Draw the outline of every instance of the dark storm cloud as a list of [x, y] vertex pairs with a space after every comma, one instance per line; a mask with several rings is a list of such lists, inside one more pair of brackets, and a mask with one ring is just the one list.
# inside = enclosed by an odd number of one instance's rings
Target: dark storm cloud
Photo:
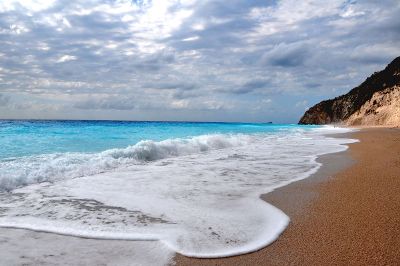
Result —
[[[293, 123], [300, 114], [301, 109], [286, 105], [285, 97], [299, 97], [311, 105], [319, 99], [336, 96], [355, 86], [373, 72], [381, 69], [395, 57], [400, 55], [400, 4], [397, 0], [371, 1], [318, 1], [314, 0], [300, 1], [290, 0], [274, 1], [254, 0], [214, 1], [182, 0], [131, 0], [50, 1], [34, 0], [29, 2], [8, 0], [0, 2], [0, 103], [6, 103], [5, 97], [12, 97], [13, 103], [22, 105], [32, 95], [36, 100], [28, 108], [60, 110], [60, 114], [69, 113], [78, 118], [82, 110], [107, 110], [112, 118], [114, 110], [116, 120], [123, 111], [129, 118], [133, 112], [144, 115], [149, 108], [171, 112], [190, 120], [199, 117], [198, 110], [211, 110], [219, 118], [246, 120], [262, 120], [268, 117], [286, 122], [290, 113]], [[236, 110], [231, 115], [221, 110]], [[161, 121], [164, 112], [157, 112]], [[62, 112], [63, 107], [70, 108], [68, 112]], [[279, 108], [285, 108], [286, 112], [279, 112]], [[260, 113], [254, 116], [254, 110]]]

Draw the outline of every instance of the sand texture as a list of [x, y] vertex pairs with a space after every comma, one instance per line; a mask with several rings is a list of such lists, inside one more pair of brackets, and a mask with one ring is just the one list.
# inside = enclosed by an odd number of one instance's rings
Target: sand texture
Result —
[[291, 222], [288, 228], [276, 242], [260, 251], [245, 255], [222, 259], [193, 259], [180, 256], [176, 257], [177, 265], [332, 265], [400, 265], [400, 130], [394, 129], [375, 128], [377, 129], [364, 129], [352, 135], [362, 142], [350, 145], [350, 150], [347, 154], [357, 162], [334, 175], [335, 164], [340, 164], [343, 168], [343, 159], [346, 155], [342, 153], [323, 158], [325, 165], [314, 177], [294, 183], [264, 196], [264, 199], [281, 209], [291, 217]]
[[[361, 143], [351, 144], [350, 151], [323, 156], [318, 160], [325, 164], [314, 176], [287, 186], [263, 196], [265, 200], [281, 209], [291, 217], [291, 224], [278, 240], [271, 245], [257, 252], [245, 255], [221, 259], [194, 259], [176, 255], [177, 265], [349, 265], [400, 265], [400, 129], [392, 129], [377, 128], [363, 130], [352, 135], [361, 140]], [[160, 259], [154, 258], [160, 248], [157, 242], [151, 243], [85, 239], [21, 230], [1, 228], [0, 233], [0, 265], [152, 265]], [[155, 254], [151, 254], [142, 251], [144, 245], [154, 245]]]
[[144, 265], [162, 265], [160, 262], [168, 261], [173, 256], [173, 252], [167, 249], [157, 241], [129, 241], [88, 239], [33, 231], [20, 229], [0, 228], [0, 266], [62, 266], [66, 265], [81, 266], [121, 266]]

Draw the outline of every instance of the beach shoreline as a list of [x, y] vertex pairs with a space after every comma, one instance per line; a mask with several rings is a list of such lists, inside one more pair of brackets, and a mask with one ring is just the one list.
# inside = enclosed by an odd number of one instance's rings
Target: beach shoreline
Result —
[[177, 265], [331, 265], [400, 265], [400, 215], [398, 211], [400, 207], [400, 196], [398, 192], [400, 188], [400, 130], [395, 128], [363, 128], [356, 132], [335, 136], [359, 139], [358, 143], [349, 144], [349, 149], [343, 152], [325, 155], [316, 159], [323, 164], [318, 172], [308, 178], [290, 184], [267, 194], [262, 195], [262, 199], [282, 210], [290, 217], [291, 221], [288, 227], [274, 243], [258, 251], [244, 255], [219, 259], [197, 259], [184, 257], [178, 254], [175, 259]]
[[[216, 259], [200, 259], [190, 258], [177, 254], [174, 259], [177, 265], [330, 265], [367, 265], [400, 264], [400, 230], [396, 225], [400, 224], [400, 216], [397, 211], [400, 207], [400, 195], [395, 194], [400, 188], [400, 130], [389, 128], [370, 128], [351, 133], [331, 135], [337, 137], [360, 139], [360, 142], [351, 144], [346, 151], [323, 155], [316, 160], [323, 164], [316, 173], [309, 177], [282, 187], [261, 196], [262, 199], [280, 209], [290, 217], [291, 221], [288, 227], [274, 243], [256, 252], [238, 256]], [[127, 241], [84, 239], [75, 237], [35, 232], [27, 230], [0, 228], [0, 256], [13, 265], [61, 265], [67, 261], [72, 261], [77, 265], [89, 265], [93, 262], [106, 265], [131, 265], [140, 254], [132, 252], [140, 246], [140, 241]], [[388, 182], [379, 182], [378, 173]], [[173, 256], [166, 250], [165, 257]], [[159, 249], [160, 245], [154, 243], [154, 248]], [[379, 202], [385, 208], [377, 208]], [[379, 198], [380, 193], [384, 195], [383, 199]], [[370, 186], [377, 186], [376, 191]], [[378, 218], [382, 217], [383, 223]]]

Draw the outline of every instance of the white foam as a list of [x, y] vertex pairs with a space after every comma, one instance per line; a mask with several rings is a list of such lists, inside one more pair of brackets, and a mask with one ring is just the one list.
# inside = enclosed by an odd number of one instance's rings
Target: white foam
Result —
[[[200, 257], [221, 257], [241, 254], [257, 250], [269, 244], [279, 236], [288, 224], [289, 218], [282, 211], [259, 199], [260, 194], [266, 193], [289, 183], [309, 176], [319, 168], [320, 164], [315, 161], [318, 155], [342, 151], [354, 140], [333, 138], [322, 135], [330, 132], [341, 133], [350, 130], [327, 128], [312, 131], [298, 130], [292, 133], [233, 136], [219, 136], [204, 146], [204, 140], [193, 146], [191, 140], [179, 141], [178, 145], [169, 143], [161, 147], [153, 143], [140, 160], [156, 160], [117, 168], [111, 171], [74, 179], [67, 179], [51, 184], [45, 183], [19, 188], [8, 194], [0, 193], [0, 226], [16, 227], [85, 237], [107, 239], [146, 240], [158, 239], [175, 251], [187, 256]], [[116, 158], [126, 158], [125, 153], [118, 151]], [[185, 147], [190, 142], [191, 148]]]
[[11, 190], [26, 185], [43, 182], [52, 182], [60, 180], [92, 175], [112, 170], [120, 167], [173, 157], [204, 152], [211, 150], [219, 149], [246, 144], [250, 140], [249, 136], [240, 134], [234, 135], [226, 135], [214, 134], [212, 135], [204, 135], [186, 139], [170, 139], [158, 142], [147, 140], [141, 141], [135, 145], [122, 149], [113, 149], [98, 153], [93, 154], [87, 153], [69, 153], [47, 154], [36, 156], [29, 156], [0, 162], [0, 191]]

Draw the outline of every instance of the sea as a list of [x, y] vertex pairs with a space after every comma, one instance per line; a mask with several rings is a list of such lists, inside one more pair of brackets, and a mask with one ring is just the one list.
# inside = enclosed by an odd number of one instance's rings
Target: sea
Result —
[[[348, 144], [357, 140], [346, 138], [336, 138], [334, 134], [351, 132], [352, 129], [329, 126], [306, 126], [294, 124], [249, 123], [86, 121], [0, 120], [0, 227], [15, 228], [79, 237], [108, 240], [144, 241], [140, 252], [157, 259], [150, 264], [166, 265], [170, 263], [175, 253], [202, 258], [226, 257], [255, 251], [273, 242], [286, 228], [291, 219], [283, 211], [260, 199], [260, 195], [291, 183], [308, 177], [317, 171], [321, 165], [316, 159], [323, 154], [345, 151]], [[135, 261], [139, 265], [146, 262]]]

